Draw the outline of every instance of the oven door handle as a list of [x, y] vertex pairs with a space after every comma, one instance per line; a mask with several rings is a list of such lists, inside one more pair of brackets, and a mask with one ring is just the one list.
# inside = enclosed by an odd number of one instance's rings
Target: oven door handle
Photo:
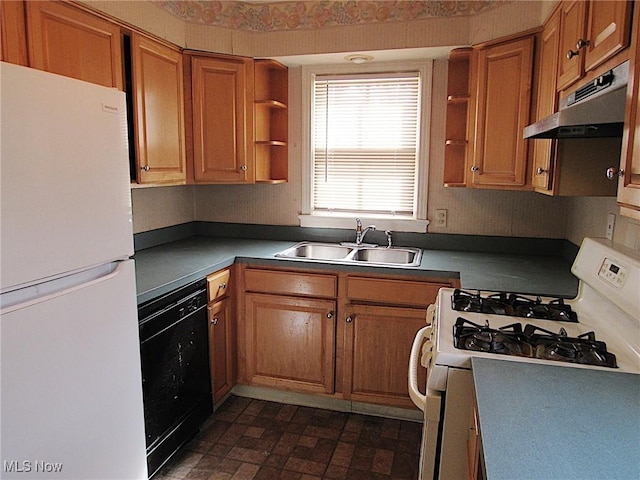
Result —
[[426, 403], [426, 395], [421, 393], [418, 388], [418, 368], [420, 364], [422, 342], [430, 336], [432, 327], [429, 325], [420, 329], [415, 336], [411, 350], [408, 373], [408, 383], [409, 395], [414, 404], [421, 410], [424, 411]]

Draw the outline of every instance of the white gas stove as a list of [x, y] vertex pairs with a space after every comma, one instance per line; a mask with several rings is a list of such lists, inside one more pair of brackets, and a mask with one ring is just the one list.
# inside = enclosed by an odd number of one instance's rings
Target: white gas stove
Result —
[[[561, 367], [600, 369], [606, 371], [640, 374], [640, 253], [614, 244], [606, 240], [585, 238], [572, 267], [572, 272], [579, 280], [578, 295], [573, 299], [562, 299], [515, 293], [476, 291], [443, 288], [439, 292], [435, 308], [430, 308], [431, 325], [418, 332], [413, 346], [409, 371], [410, 396], [425, 415], [422, 446], [421, 479], [452, 480], [466, 478], [466, 464], [459, 461], [459, 452], [465, 450], [468, 432], [468, 418], [473, 396], [471, 360], [474, 356], [521, 362], [532, 362]], [[418, 363], [427, 369], [427, 391], [422, 395], [416, 384]]]
[[[570, 300], [526, 295], [456, 290], [446, 287], [439, 291], [436, 311], [429, 388], [444, 390], [442, 367], [470, 368], [472, 356], [490, 357], [525, 362], [536, 362], [582, 368], [592, 368], [640, 374], [640, 254], [630, 250], [614, 250], [609, 242], [586, 238], [571, 271], [580, 279], [578, 297]], [[510, 347], [511, 341], [524, 343], [526, 348]], [[455, 339], [454, 330], [459, 333]]]

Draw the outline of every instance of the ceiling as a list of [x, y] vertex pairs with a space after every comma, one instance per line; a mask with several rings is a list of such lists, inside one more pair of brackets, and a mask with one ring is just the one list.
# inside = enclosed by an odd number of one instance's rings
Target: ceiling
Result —
[[[357, 54], [367, 55], [374, 58], [366, 63], [377, 62], [406, 61], [414, 60], [437, 59], [446, 59], [453, 48], [457, 48], [457, 46], [446, 46], [442, 47], [407, 48], [391, 50], [363, 51], [319, 54], [311, 54], [276, 57], [270, 57], [290, 67], [312, 65], [349, 63], [346, 57], [350, 55]], [[262, 0], [253, 0], [256, 1], [264, 1]]]

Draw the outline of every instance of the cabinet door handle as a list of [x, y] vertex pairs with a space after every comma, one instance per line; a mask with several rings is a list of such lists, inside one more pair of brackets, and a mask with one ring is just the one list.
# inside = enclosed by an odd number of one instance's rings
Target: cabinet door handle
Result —
[[141, 170], [148, 171], [151, 169], [149, 165], [144, 165], [146, 166], [142, 166], [141, 169]]
[[623, 177], [624, 175], [624, 170], [619, 170], [618, 168], [614, 167], [609, 167], [606, 171], [606, 175], [607, 179], [612, 180], [614, 180], [619, 177]]
[[333, 318], [334, 314], [333, 312], [329, 312], [326, 314], [326, 318], [330, 319]]
[[346, 319], [346, 323], [351, 323], [353, 322], [353, 318], [350, 316], [349, 315]]
[[542, 174], [547, 172], [548, 171], [542, 168], [543, 167], [538, 167], [536, 170], [536, 174], [538, 175], [542, 175]]
[[579, 51], [568, 50], [567, 55], [566, 53], [566, 58], [570, 60], [571, 59], [579, 54]]
[[227, 286], [226, 283], [222, 283], [219, 285], [219, 289], [223, 290], [226, 289]]
[[243, 171], [246, 171], [248, 167], [246, 166], [248, 165], [244, 164], [239, 168]]
[[579, 39], [576, 44], [576, 49], [579, 50], [589, 45], [590, 43], [590, 41], [586, 39]]
[[479, 167], [475, 165], [473, 166], [472, 166], [470, 170], [472, 171], [470, 172], [474, 172], [474, 173], [479, 171]]
[[215, 317], [211, 320], [211, 324], [216, 325], [218, 324], [218, 319], [219, 318]]

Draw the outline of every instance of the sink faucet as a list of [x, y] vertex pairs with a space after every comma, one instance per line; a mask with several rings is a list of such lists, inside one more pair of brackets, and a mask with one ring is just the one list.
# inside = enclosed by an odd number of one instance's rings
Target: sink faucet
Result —
[[392, 232], [389, 230], [385, 230], [385, 233], [387, 237], [387, 248], [391, 248], [393, 245]]
[[371, 230], [371, 231], [375, 231], [376, 230], [376, 226], [374, 225], [370, 225], [364, 228], [363, 227], [360, 218], [356, 218], [356, 245], [361, 245], [367, 232]]

